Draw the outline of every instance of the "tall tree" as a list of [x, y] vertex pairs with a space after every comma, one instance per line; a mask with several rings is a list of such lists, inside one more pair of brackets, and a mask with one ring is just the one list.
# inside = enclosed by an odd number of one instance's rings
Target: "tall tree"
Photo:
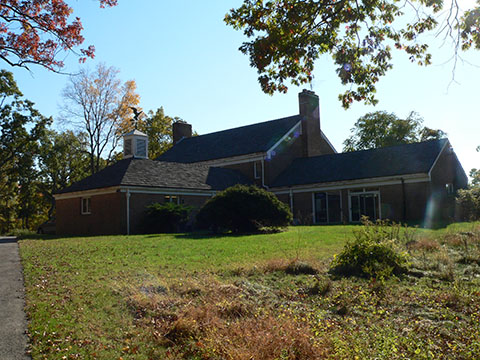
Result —
[[225, 17], [226, 23], [238, 30], [242, 30], [251, 41], [245, 42], [240, 46], [240, 51], [249, 56], [251, 66], [257, 69], [262, 90], [268, 94], [287, 91], [286, 83], [288, 79], [295, 85], [311, 82], [315, 60], [325, 54], [332, 57], [337, 67], [336, 71], [342, 83], [349, 86], [348, 90], [338, 96], [344, 107], [348, 108], [353, 101], [363, 101], [368, 104], [376, 104], [375, 94], [377, 81], [392, 67], [392, 48], [404, 51], [411, 61], [423, 65], [431, 64], [431, 56], [428, 52], [428, 45], [421, 41], [420, 35], [436, 28], [452, 39], [455, 55], [460, 48], [464, 50], [474, 47], [480, 50], [480, 4], [459, 16], [459, 2], [439, 0], [414, 0], [403, 2], [396, 0], [272, 0], [265, 1], [245, 0], [239, 8], [231, 10]]
[[89, 154], [86, 148], [86, 135], [82, 133], [76, 134], [70, 130], [60, 133], [53, 130], [48, 130], [42, 140], [39, 152], [38, 167], [40, 171], [39, 178], [40, 180], [39, 187], [46, 201], [49, 205], [48, 214], [48, 218], [52, 217], [55, 204], [53, 194], [58, 191], [87, 176], [89, 171]]
[[[78, 17], [69, 23], [69, 18], [73, 11], [63, 0], [1, 0], [0, 5], [0, 59], [4, 60], [8, 65], [28, 68], [28, 64], [37, 64], [53, 71], [59, 71], [64, 65], [62, 61], [57, 58], [62, 51], [72, 52], [78, 55], [83, 62], [88, 57], [93, 58], [95, 49], [93, 46], [78, 51], [74, 50], [84, 42], [82, 34], [83, 27]], [[101, 7], [116, 5], [117, 0], [99, 0]]]
[[35, 109], [32, 102], [24, 99], [11, 73], [1, 69], [0, 74], [0, 167], [0, 208], [4, 223], [0, 225], [0, 230], [6, 231], [12, 224], [12, 217], [18, 215], [24, 219], [25, 225], [29, 226], [29, 220], [36, 211], [38, 203], [34, 200], [38, 195], [35, 185], [37, 178], [35, 163], [39, 147], [39, 140], [43, 137], [47, 126], [52, 120], [43, 116]]
[[351, 130], [352, 135], [344, 141], [344, 151], [355, 151], [416, 142], [442, 138], [447, 135], [441, 130], [435, 130], [422, 126], [423, 120], [417, 113], [411, 112], [406, 119], [400, 119], [395, 114], [382, 111], [369, 113], [358, 119]]
[[86, 70], [81, 70], [79, 75], [71, 76], [68, 84], [62, 93], [65, 101], [63, 109], [63, 120], [72, 124], [87, 134], [88, 149], [90, 158], [90, 170], [91, 174], [99, 171], [102, 166], [102, 158], [108, 161], [112, 160], [120, 137], [118, 131], [120, 124], [130, 120], [131, 116], [125, 109], [138, 105], [139, 96], [134, 93], [135, 88], [133, 81], [122, 84], [117, 77], [119, 71], [114, 68], [99, 64], [93, 72]]
[[149, 138], [149, 159], [155, 159], [170, 148], [173, 144], [173, 139], [172, 126], [173, 122], [181, 120], [179, 117], [172, 117], [165, 115], [163, 107], [161, 107], [154, 112], [151, 109], [140, 127], [140, 130], [147, 134]]

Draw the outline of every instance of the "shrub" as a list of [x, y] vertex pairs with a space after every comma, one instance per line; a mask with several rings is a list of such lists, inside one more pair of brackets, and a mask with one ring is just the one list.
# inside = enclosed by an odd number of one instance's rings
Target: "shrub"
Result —
[[154, 203], [146, 207], [145, 228], [145, 233], [165, 233], [178, 232], [187, 222], [191, 208], [191, 207], [168, 202], [170, 203]]
[[358, 231], [354, 231], [354, 240], [347, 243], [341, 253], [335, 257], [330, 267], [330, 272], [337, 275], [350, 276], [355, 276], [371, 278], [387, 278], [393, 275], [399, 275], [406, 271], [406, 254], [399, 251], [395, 239], [390, 238], [391, 232], [385, 230], [386, 222], [371, 223], [368, 219], [363, 220], [364, 226]]
[[292, 215], [288, 206], [280, 201], [275, 195], [255, 186], [236, 185], [225, 190], [219, 193], [207, 201], [198, 213], [196, 218], [198, 226], [203, 229], [209, 229], [215, 231], [231, 231], [237, 233], [257, 232], [264, 228], [277, 228], [287, 226], [292, 220]]
[[472, 221], [480, 219], [480, 187], [476, 187], [466, 190], [459, 190], [456, 198], [456, 202], [459, 210], [459, 216], [460, 220]]

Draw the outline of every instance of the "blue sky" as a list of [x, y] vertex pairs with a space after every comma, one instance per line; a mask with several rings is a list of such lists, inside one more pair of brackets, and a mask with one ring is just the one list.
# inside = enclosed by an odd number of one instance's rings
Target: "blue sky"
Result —
[[[248, 58], [237, 50], [245, 39], [243, 34], [225, 25], [222, 19], [228, 10], [241, 4], [242, 0], [220, 0], [198, 1], [119, 0], [119, 6], [109, 9], [100, 9], [94, 0], [69, 1], [84, 25], [85, 45], [95, 44], [97, 57], [81, 66], [73, 55], [66, 56], [66, 71], [75, 72], [82, 66], [94, 67], [96, 63], [101, 62], [119, 69], [121, 81], [134, 79], [137, 83], [142, 109], [149, 110], [163, 106], [167, 115], [183, 117], [200, 134], [265, 121], [298, 113], [298, 93], [303, 89], [291, 86], [288, 93], [269, 96], [262, 93], [258, 84], [256, 71], [250, 67]], [[344, 110], [336, 96], [345, 90], [336, 75], [332, 61], [327, 57], [317, 60], [312, 88], [321, 98], [321, 128], [339, 152], [342, 148], [342, 143], [350, 134], [350, 129], [358, 118], [368, 112], [383, 110], [405, 117], [412, 111], [416, 111], [424, 118], [426, 126], [445, 130], [466, 172], [473, 167], [480, 167], [480, 154], [474, 150], [480, 143], [480, 117], [478, 108], [480, 77], [480, 51], [470, 51], [462, 55], [466, 61], [457, 63], [456, 82], [452, 84], [452, 49], [448, 44], [442, 45], [441, 38], [430, 35], [426, 39], [431, 45], [435, 63], [427, 68], [410, 63], [404, 53], [395, 54], [394, 69], [377, 85], [379, 103], [376, 107], [354, 104], [350, 110]], [[13, 70], [16, 80], [25, 97], [35, 102], [38, 109], [46, 116], [58, 117], [62, 91], [68, 80], [66, 76], [52, 73], [38, 67], [32, 67], [30, 72], [20, 69]], [[460, 0], [461, 6], [470, 6], [474, 0]]]

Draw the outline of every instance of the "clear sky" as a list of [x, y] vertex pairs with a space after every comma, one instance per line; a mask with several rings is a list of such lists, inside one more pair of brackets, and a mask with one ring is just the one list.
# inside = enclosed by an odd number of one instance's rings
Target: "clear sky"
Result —
[[[135, 79], [141, 99], [141, 106], [146, 112], [163, 106], [167, 115], [180, 117], [191, 124], [196, 131], [201, 134], [298, 114], [298, 93], [303, 89], [290, 86], [288, 94], [265, 95], [258, 84], [256, 71], [250, 67], [248, 58], [237, 50], [245, 38], [242, 33], [226, 26], [222, 19], [228, 10], [241, 4], [242, 0], [211, 0], [205, 1], [183, 0], [169, 1], [147, 0], [120, 0], [116, 8], [100, 9], [97, 1], [91, 0], [68, 1], [84, 24], [85, 46], [95, 44], [97, 57], [80, 66], [77, 57], [67, 55], [65, 71], [74, 72], [81, 66], [93, 67], [99, 62], [119, 68], [121, 81]], [[377, 85], [379, 103], [376, 107], [355, 104], [348, 110], [344, 110], [336, 97], [344, 90], [335, 72], [332, 60], [326, 57], [317, 61], [312, 88], [321, 98], [321, 128], [339, 152], [355, 121], [368, 112], [383, 110], [405, 117], [412, 111], [418, 112], [425, 120], [424, 125], [446, 132], [467, 174], [472, 167], [480, 168], [480, 154], [474, 150], [480, 143], [479, 89], [480, 85], [480, 51], [470, 51], [462, 55], [465, 61], [458, 63], [455, 76], [456, 82], [452, 84], [452, 49], [447, 43], [442, 47], [441, 39], [432, 35], [426, 38], [433, 50], [434, 64], [428, 67], [421, 67], [410, 63], [404, 53], [395, 54], [394, 69]], [[57, 118], [62, 100], [61, 93], [68, 80], [66, 76], [49, 72], [33, 65], [30, 72], [19, 68], [13, 71], [18, 84], [25, 97], [35, 102], [37, 108], [43, 115]], [[470, 6], [475, 0], [458, 0], [462, 7]]]

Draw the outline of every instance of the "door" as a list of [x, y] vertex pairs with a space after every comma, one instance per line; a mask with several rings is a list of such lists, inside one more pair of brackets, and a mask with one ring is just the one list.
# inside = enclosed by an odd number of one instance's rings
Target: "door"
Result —
[[356, 194], [354, 193], [349, 195], [350, 199], [350, 218], [352, 222], [357, 222], [361, 221], [361, 216], [367, 216], [371, 221], [375, 221], [381, 218], [380, 213], [379, 193], [375, 192], [376, 193], [371, 192], [369, 193], [364, 193]]

